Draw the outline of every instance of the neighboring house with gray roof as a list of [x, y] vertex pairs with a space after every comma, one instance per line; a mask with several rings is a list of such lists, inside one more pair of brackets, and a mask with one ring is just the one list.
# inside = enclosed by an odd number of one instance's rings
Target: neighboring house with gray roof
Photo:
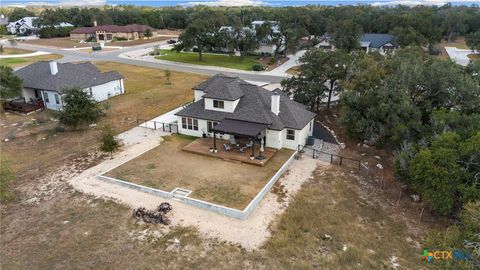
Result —
[[63, 110], [63, 104], [62, 96], [65, 90], [73, 88], [81, 88], [92, 96], [95, 101], [102, 101], [125, 92], [123, 78], [121, 74], [115, 71], [105, 72], [100, 72], [92, 63], [88, 62], [76, 64], [70, 63], [58, 63], [55, 61], [39, 61], [13, 72], [23, 80], [23, 86], [22, 95], [28, 103], [28, 101], [42, 100], [46, 108], [54, 110]]
[[[389, 34], [367, 33], [360, 36], [358, 40], [360, 46], [366, 53], [377, 51], [383, 55], [392, 53], [400, 47], [397, 42], [397, 38], [393, 35]], [[335, 46], [333, 44], [333, 39], [327, 32], [321, 36], [319, 42], [315, 47], [327, 50], [335, 50]]]
[[179, 128], [179, 133], [196, 137], [213, 136], [214, 132], [221, 135], [223, 139], [228, 139], [231, 135], [235, 136], [264, 139], [266, 147], [297, 149], [299, 144], [304, 145], [308, 136], [312, 135], [315, 114], [307, 110], [305, 106], [292, 100], [280, 90], [270, 91], [242, 80], [236, 77], [231, 77], [222, 74], [218, 74], [201, 83], [193, 88], [195, 98], [194, 102], [175, 114], [178, 118]]

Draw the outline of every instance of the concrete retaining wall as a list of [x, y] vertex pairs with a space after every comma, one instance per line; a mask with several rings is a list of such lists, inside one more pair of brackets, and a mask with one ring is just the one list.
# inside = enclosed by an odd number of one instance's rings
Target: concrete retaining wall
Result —
[[[186, 204], [214, 212], [234, 218], [244, 220], [250, 215], [278, 180], [288, 168], [293, 161], [296, 153], [295, 151], [291, 156], [273, 176], [243, 211], [195, 199], [187, 197], [175, 197], [179, 200]], [[102, 175], [98, 175], [98, 179], [111, 183], [131, 188], [157, 196], [169, 199], [173, 198], [173, 192], [168, 192], [153, 188], [151, 188], [136, 184]]]

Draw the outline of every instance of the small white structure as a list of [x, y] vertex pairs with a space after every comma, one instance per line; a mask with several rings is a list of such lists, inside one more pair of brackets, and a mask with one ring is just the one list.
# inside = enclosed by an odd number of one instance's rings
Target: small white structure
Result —
[[54, 110], [62, 110], [64, 106], [62, 96], [65, 90], [73, 88], [80, 88], [92, 96], [95, 101], [102, 101], [125, 92], [123, 78], [121, 74], [115, 71], [105, 72], [100, 72], [93, 64], [89, 62], [77, 64], [69, 63], [58, 63], [55, 61], [40, 61], [15, 71], [15, 74], [23, 80], [23, 86], [22, 95], [26, 101], [30, 102], [42, 100], [46, 108]]
[[298, 145], [305, 145], [307, 138], [313, 134], [313, 127], [315, 114], [307, 110], [305, 106], [293, 101], [279, 90], [269, 91], [258, 86], [251, 84], [236, 77], [230, 77], [222, 74], [218, 74], [193, 88], [195, 98], [194, 102], [175, 114], [178, 120], [179, 133], [198, 137], [207, 136], [228, 139], [232, 136], [253, 139], [259, 142], [263, 139], [265, 146], [278, 149], [282, 148], [297, 149]]

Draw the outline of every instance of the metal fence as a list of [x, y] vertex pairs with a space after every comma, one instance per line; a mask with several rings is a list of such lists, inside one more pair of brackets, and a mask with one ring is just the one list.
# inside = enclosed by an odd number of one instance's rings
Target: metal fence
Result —
[[343, 166], [353, 168], [355, 168], [359, 170], [362, 170], [362, 164], [360, 160], [339, 155], [330, 153], [311, 147], [302, 145], [298, 145], [298, 152], [300, 155], [311, 151], [312, 158], [316, 158], [327, 161], [328, 160], [331, 164]]
[[137, 118], [137, 124], [138, 126], [152, 129], [156, 130], [160, 130], [165, 132], [174, 133], [178, 133], [178, 125], [173, 123], [166, 123], [152, 120], [148, 120], [142, 119]]

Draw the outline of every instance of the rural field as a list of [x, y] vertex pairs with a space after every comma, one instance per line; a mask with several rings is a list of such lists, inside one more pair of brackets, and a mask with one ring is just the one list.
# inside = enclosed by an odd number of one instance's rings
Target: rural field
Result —
[[[193, 192], [188, 196], [229, 207], [243, 210], [269, 180], [291, 155], [293, 151], [283, 149], [279, 151], [262, 167], [243, 163], [226, 161], [217, 158], [204, 156], [182, 150], [187, 145], [197, 138], [180, 135], [166, 136], [160, 145], [146, 153], [114, 169], [105, 175], [122, 180], [159, 189], [170, 192], [176, 187], [187, 189]], [[181, 164], [181, 166], [170, 166], [173, 164]], [[189, 168], [187, 170], [181, 168]]]
[[[97, 127], [101, 127], [105, 124], [109, 123], [115, 131], [119, 133], [135, 126], [137, 118], [150, 119], [175, 108], [193, 99], [192, 86], [207, 78], [204, 76], [181, 73], [171, 71], [171, 84], [167, 83], [164, 73], [160, 70], [116, 63], [99, 62], [95, 65], [102, 71], [116, 70], [124, 75], [126, 94], [114, 97], [103, 103], [106, 109], [106, 115], [95, 127], [77, 131], [65, 130], [57, 127], [54, 112], [46, 111], [25, 116], [20, 116], [9, 113], [2, 113], [0, 120], [2, 127], [2, 157], [11, 161], [12, 169], [22, 177], [28, 175], [38, 175], [45, 170], [59, 164], [63, 160], [85, 154], [90, 151], [98, 149], [97, 143], [99, 136], [99, 131]], [[3, 140], [9, 138], [8, 143]]]

